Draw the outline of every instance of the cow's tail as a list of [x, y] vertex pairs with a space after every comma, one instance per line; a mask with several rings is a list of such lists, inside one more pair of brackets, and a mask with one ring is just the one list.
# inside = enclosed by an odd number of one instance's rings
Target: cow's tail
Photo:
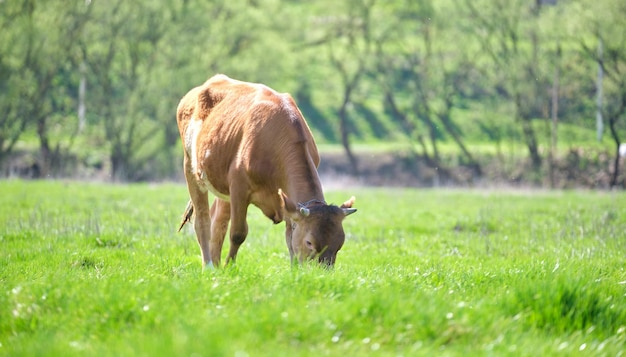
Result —
[[185, 210], [182, 220], [178, 229], [179, 233], [183, 227], [187, 222], [191, 222], [191, 217], [192, 219], [194, 208], [193, 210], [193, 205], [191, 200], [190, 199]]

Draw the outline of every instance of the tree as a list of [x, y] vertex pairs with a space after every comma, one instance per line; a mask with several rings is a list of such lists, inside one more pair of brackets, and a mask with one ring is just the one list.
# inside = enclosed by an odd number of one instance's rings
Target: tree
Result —
[[[403, 1], [387, 3], [388, 16], [398, 21], [387, 21], [387, 28], [383, 30], [383, 41], [377, 41], [377, 51], [376, 55], [380, 82], [384, 92], [384, 102], [392, 116], [398, 120], [402, 129], [417, 141], [422, 149], [422, 155], [431, 167], [442, 168], [437, 142], [446, 134], [452, 138], [469, 164], [480, 174], [480, 166], [464, 143], [463, 134], [453, 120], [451, 113], [457, 98], [461, 95], [471, 66], [460, 49], [446, 46], [446, 32], [451, 33], [438, 13], [433, 2], [429, 0], [407, 3]], [[428, 138], [429, 146], [424, 138]]]
[[[621, 134], [625, 128], [622, 121], [626, 111], [626, 50], [626, 27], [623, 23], [626, 13], [626, 7], [623, 2], [618, 0], [604, 1], [600, 4], [592, 1], [582, 0], [575, 10], [582, 12], [583, 21], [582, 25], [584, 30], [593, 34], [593, 36], [581, 37], [579, 41], [582, 52], [600, 67], [604, 75], [603, 88], [599, 88], [603, 94], [602, 116], [606, 118], [615, 147], [612, 173], [610, 183], [612, 187], [619, 185], [619, 172], [620, 156], [619, 149], [622, 144], [622, 138]], [[622, 188], [626, 188], [626, 179], [621, 184]], [[603, 50], [597, 51], [599, 41]]]
[[480, 45], [480, 51], [485, 54], [489, 67], [484, 70], [484, 75], [491, 75], [497, 95], [513, 103], [514, 117], [520, 125], [533, 167], [538, 170], [542, 163], [538, 142], [532, 123], [533, 119], [541, 115], [544, 104], [544, 88], [548, 88], [547, 80], [543, 74], [540, 62], [541, 54], [541, 41], [538, 31], [538, 21], [542, 6], [542, 0], [536, 0], [528, 7], [528, 2], [521, 0], [508, 1], [504, 0], [488, 1], [488, 4], [478, 1], [465, 0], [464, 5], [468, 12], [468, 29]]
[[338, 103], [337, 114], [339, 118], [339, 128], [342, 145], [349, 161], [351, 173], [356, 176], [359, 172], [358, 165], [358, 160], [352, 151], [350, 141], [350, 136], [353, 126], [351, 119], [351, 109], [354, 103], [356, 91], [371, 69], [370, 60], [374, 53], [374, 44], [376, 39], [372, 37], [372, 17], [376, 0], [352, 0], [338, 3], [332, 2], [338, 6], [332, 9], [336, 12], [327, 16], [323, 22], [324, 29], [320, 38], [312, 42], [325, 46], [330, 64], [338, 76]]
[[146, 159], [154, 153], [150, 150], [142, 156], [141, 150], [146, 148], [145, 144], [156, 134], [158, 127], [154, 119], [147, 115], [154, 110], [148, 106], [154, 105], [154, 101], [146, 100], [151, 94], [145, 84], [149, 81], [167, 19], [162, 7], [120, 0], [112, 3], [92, 2], [89, 6], [93, 8], [81, 45], [83, 59], [90, 71], [91, 87], [88, 103], [93, 113], [97, 115], [104, 130], [105, 137], [109, 144], [109, 152], [111, 164], [111, 175], [114, 180], [139, 179]]
[[45, 177], [59, 169], [61, 152], [60, 139], [53, 145], [49, 126], [57, 124], [75, 109], [72, 90], [72, 50], [85, 22], [87, 9], [82, 3], [67, 4], [61, 1], [46, 1], [24, 0], [19, 2], [11, 2], [3, 5], [2, 17], [6, 28], [2, 31], [7, 55], [0, 58], [6, 58], [4, 76], [7, 96], [1, 105], [6, 113], [0, 120], [7, 134], [0, 135], [1, 149], [0, 161], [12, 148], [20, 134], [31, 125], [35, 127], [40, 146], [37, 170], [40, 176]]
[[26, 128], [32, 121], [31, 117], [25, 115], [26, 105], [20, 98], [28, 97], [34, 90], [31, 85], [32, 75], [26, 69], [28, 61], [30, 63], [32, 41], [22, 41], [24, 35], [31, 32], [32, 25], [30, 19], [34, 10], [32, 1], [25, 1], [21, 2], [0, 2], [0, 90], [2, 94], [0, 98], [0, 166], [11, 153], [16, 143]]

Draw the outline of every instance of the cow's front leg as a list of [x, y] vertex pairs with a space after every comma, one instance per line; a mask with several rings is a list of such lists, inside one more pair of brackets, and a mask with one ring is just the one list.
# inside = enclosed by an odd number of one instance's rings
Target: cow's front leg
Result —
[[236, 260], [236, 256], [239, 248], [246, 238], [248, 233], [247, 218], [247, 208], [249, 203], [248, 201], [247, 190], [243, 190], [231, 189], [231, 200], [230, 204], [231, 208], [230, 242], [230, 247], [227, 260], [227, 264]]
[[285, 220], [286, 227], [285, 234], [286, 245], [287, 243], [288, 249], [290, 254], [291, 262], [294, 263], [294, 251], [292, 245], [292, 241], [293, 223], [291, 219], [287, 218]]
[[216, 198], [211, 207], [211, 237], [209, 243], [212, 263], [217, 267], [220, 265], [221, 257], [221, 253], [225, 236], [228, 228], [228, 224], [230, 217], [230, 210], [231, 210], [229, 202]]

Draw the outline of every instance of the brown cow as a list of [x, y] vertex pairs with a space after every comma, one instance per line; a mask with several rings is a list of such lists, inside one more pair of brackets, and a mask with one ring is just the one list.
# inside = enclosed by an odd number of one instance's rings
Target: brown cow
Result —
[[[179, 230], [191, 219], [192, 213], [196, 215], [194, 226], [205, 266], [219, 266], [223, 241], [230, 221], [230, 247], [227, 262], [234, 261], [238, 250], [248, 234], [246, 217], [249, 204], [253, 204], [275, 223], [286, 221], [286, 241], [292, 261], [316, 258], [322, 263], [332, 266], [345, 238], [341, 221], [354, 211], [354, 196], [339, 207], [326, 204], [317, 171], [320, 159], [312, 134], [301, 113], [290, 95], [278, 93], [264, 85], [238, 81], [223, 75], [216, 75], [202, 85], [191, 90], [180, 101], [177, 111], [177, 121], [184, 148], [184, 172], [191, 200], [188, 205]], [[217, 197], [209, 207], [208, 194], [209, 190]]]

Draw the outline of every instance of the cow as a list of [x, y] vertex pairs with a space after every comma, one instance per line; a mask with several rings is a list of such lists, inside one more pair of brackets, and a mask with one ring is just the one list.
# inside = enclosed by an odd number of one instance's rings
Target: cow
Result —
[[[285, 237], [292, 264], [316, 259], [323, 266], [332, 267], [345, 239], [342, 223], [345, 217], [355, 212], [353, 196], [339, 206], [326, 204], [317, 170], [320, 158], [313, 136], [302, 114], [290, 94], [279, 93], [263, 84], [244, 82], [219, 74], [210, 78], [203, 84], [190, 90], [181, 100], [177, 108], [177, 122], [184, 149], [183, 170], [190, 198], [178, 231], [195, 215], [193, 224], [202, 255], [203, 267], [219, 267], [223, 242], [230, 222], [230, 247], [226, 263], [235, 262], [238, 250], [248, 235], [247, 211], [250, 204], [256, 205], [275, 225], [285, 220]], [[209, 206], [208, 192], [216, 197]]]

